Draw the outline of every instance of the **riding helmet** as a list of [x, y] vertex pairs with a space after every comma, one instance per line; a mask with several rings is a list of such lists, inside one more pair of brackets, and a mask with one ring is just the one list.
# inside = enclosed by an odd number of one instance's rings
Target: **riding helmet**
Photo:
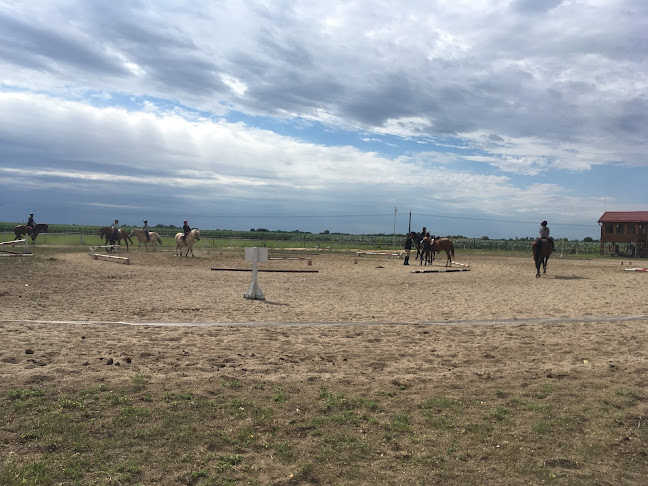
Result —
[[542, 221], [541, 226], [547, 226], [547, 221], [545, 220], [546, 221]]

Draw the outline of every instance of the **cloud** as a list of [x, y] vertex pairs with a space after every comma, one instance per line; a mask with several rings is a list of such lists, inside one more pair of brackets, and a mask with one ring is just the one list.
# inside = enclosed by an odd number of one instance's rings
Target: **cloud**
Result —
[[[140, 191], [160, 202], [191, 197], [218, 203], [261, 200], [283, 208], [301, 204], [312, 208], [379, 205], [407, 199], [424, 187], [444, 210], [523, 214], [530, 210], [535, 186], [551, 191], [553, 197], [592, 215], [603, 190], [620, 205], [646, 204], [645, 196], [629, 194], [592, 178], [606, 168], [646, 172], [648, 141], [644, 135], [648, 116], [645, 22], [648, 6], [632, 1], [504, 1], [407, 2], [394, 9], [390, 2], [244, 2], [179, 4], [162, 0], [153, 4], [124, 1], [106, 3], [67, 1], [6, 3], [0, 16], [0, 164], [5, 188], [11, 181], [38, 182], [57, 191], [72, 182], [80, 192], [101, 189], [131, 195]], [[592, 186], [576, 187], [562, 183], [576, 172]]]

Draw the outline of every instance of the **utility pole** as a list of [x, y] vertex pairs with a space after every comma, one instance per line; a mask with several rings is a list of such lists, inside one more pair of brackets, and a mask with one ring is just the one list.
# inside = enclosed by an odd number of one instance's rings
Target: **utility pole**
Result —
[[392, 245], [395, 250], [395, 238], [396, 220], [396, 214], [398, 210], [396, 206], [394, 208], [394, 225], [393, 236], [393, 240]]

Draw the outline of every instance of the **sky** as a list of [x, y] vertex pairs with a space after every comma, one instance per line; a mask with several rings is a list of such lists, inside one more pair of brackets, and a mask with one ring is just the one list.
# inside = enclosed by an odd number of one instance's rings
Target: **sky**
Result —
[[0, 222], [25, 222], [32, 211], [38, 223], [109, 225], [115, 217], [124, 225], [159, 224], [216, 229], [400, 234], [426, 226], [433, 234], [499, 238], [536, 237], [540, 221], [547, 220], [554, 238], [600, 238], [599, 217], [607, 211], [648, 210], [648, 1], [561, 0], [286, 1], [170, 1], [0, 0]]

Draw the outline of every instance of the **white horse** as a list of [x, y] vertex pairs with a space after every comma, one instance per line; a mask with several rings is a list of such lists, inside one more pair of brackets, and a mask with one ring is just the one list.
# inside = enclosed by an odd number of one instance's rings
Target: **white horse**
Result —
[[144, 231], [140, 229], [132, 229], [131, 236], [137, 237], [139, 243], [138, 248], [138, 252], [143, 242], [148, 252], [148, 243], [151, 243], [153, 247], [153, 252], [157, 251], [157, 245], [163, 243], [158, 233], [154, 232], [149, 232], [149, 241], [146, 240], [146, 235]]
[[182, 256], [182, 246], [187, 247], [187, 251], [185, 255], [187, 257], [190, 250], [193, 258], [194, 255], [192, 247], [195, 242], [200, 240], [200, 233], [199, 229], [195, 228], [189, 232], [183, 242], [184, 233], [178, 233], [175, 235], [176, 249], [176, 256]]

